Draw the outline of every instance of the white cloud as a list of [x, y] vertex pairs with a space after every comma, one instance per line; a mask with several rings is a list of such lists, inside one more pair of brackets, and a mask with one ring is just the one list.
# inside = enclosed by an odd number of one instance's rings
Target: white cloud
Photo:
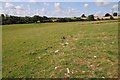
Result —
[[114, 9], [118, 9], [118, 5], [116, 4], [115, 6], [114, 4], [112, 8]]
[[60, 3], [55, 3], [55, 5], [54, 3], [55, 7], [60, 7]]
[[59, 12], [61, 11], [61, 8], [60, 3], [55, 3], [54, 6], [56, 11]]
[[63, 7], [62, 9], [62, 5], [61, 7], [60, 3], [54, 3], [54, 6], [52, 10], [50, 12], [47, 7], [44, 7], [41, 9], [36, 10], [35, 13], [36, 15], [45, 16], [57, 16], [55, 17], [65, 16], [63, 15], [67, 13]]
[[5, 13], [9, 15], [19, 15], [23, 16], [26, 15], [30, 15], [31, 13], [32, 12], [28, 9], [24, 9], [23, 6], [17, 5], [18, 6], [14, 6], [14, 5], [10, 3], [6, 3], [5, 6], [7, 9], [6, 11], [5, 9]]
[[74, 8], [69, 8], [71, 7], [67, 8], [61, 7], [63, 6], [59, 3], [54, 3], [54, 11], [52, 11], [52, 16], [66, 17], [66, 16], [70, 17], [71, 16], [79, 16], [80, 15], [80, 11], [78, 9]]
[[45, 8], [42, 8], [41, 11], [44, 12], [45, 12]]
[[110, 4], [110, 2], [108, 2], [105, 0], [96, 0], [96, 2], [95, 2], [97, 6], [105, 6]]
[[54, 14], [56, 15], [60, 15], [61, 14], [62, 15], [63, 14], [63, 10], [60, 4], [61, 3], [54, 3], [54, 12], [55, 10]]
[[39, 11], [39, 9], [35, 11], [35, 15], [38, 15], [43, 16], [47, 15], [47, 10], [44, 8], [40, 9]]
[[88, 4], [84, 4], [84, 6], [86, 9], [89, 5]]
[[28, 10], [31, 11], [31, 9], [30, 5], [27, 5]]
[[10, 3], [6, 3], [5, 6], [7, 8], [14, 8], [14, 5]]
[[4, 14], [4, 12], [2, 8], [0, 8], [0, 14]]
[[32, 12], [30, 12], [27, 10], [16, 9], [12, 9], [8, 11], [9, 16], [10, 15], [14, 15], [23, 16], [27, 16], [32, 14]]
[[[30, 5], [18, 4], [20, 5], [14, 5], [11, 3], [5, 3], [4, 7], [5, 5], [5, 8], [4, 13], [10, 15], [24, 16], [27, 15], [25, 16], [29, 16], [33, 14], [33, 12], [30, 7]], [[24, 8], [24, 6], [27, 6], [27, 8]], [[0, 12], [4, 12], [2, 11], [0, 10]]]
[[37, 2], [37, 0], [29, 0], [29, 2]]
[[67, 12], [69, 16], [76, 16], [80, 15], [80, 11], [76, 9], [72, 8], [70, 8], [70, 10], [69, 8]]
[[3, 0], [0, 0], [1, 3]]
[[19, 6], [14, 7], [19, 10], [22, 10], [22, 8], [23, 7]]
[[103, 14], [103, 12], [101, 11], [97, 11], [95, 14], [95, 16], [102, 16]]
[[22, 6], [18, 5], [14, 7], [16, 8], [14, 10], [17, 15], [21, 15], [28, 14], [27, 10], [28, 12], [27, 8], [25, 11]]
[[14, 12], [18, 15], [22, 15], [27, 13], [26, 12], [22, 10], [14, 10], [17, 12]]
[[49, 6], [49, 3], [46, 2], [42, 3], [46, 6]]
[[16, 6], [15, 6], [11, 3], [6, 3], [5, 6], [5, 8], [10, 9], [22, 9], [22, 7], [18, 5]]

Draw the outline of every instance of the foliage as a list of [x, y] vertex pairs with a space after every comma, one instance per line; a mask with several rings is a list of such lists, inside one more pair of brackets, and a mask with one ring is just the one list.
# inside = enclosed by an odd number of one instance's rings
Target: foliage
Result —
[[105, 17], [109, 17], [110, 15], [111, 14], [107, 13], [106, 12]]
[[47, 20], [48, 21], [50, 19], [45, 16], [42, 17], [38, 15], [35, 15], [32, 17], [27, 16], [23, 17], [16, 16], [8, 15], [1, 14], [2, 19], [2, 23], [3, 25], [6, 24], [17, 24], [30, 23], [37, 23], [38, 21], [43, 22]]
[[71, 22], [71, 19], [69, 18], [60, 18], [56, 21], [59, 22]]
[[89, 15], [88, 18], [89, 21], [95, 21], [94, 16], [95, 15]]
[[[90, 15], [87, 17], [84, 15], [86, 14], [82, 14], [81, 17], [67, 18], [69, 17], [62, 18], [52, 17], [50, 18], [46, 16], [43, 16], [35, 15], [31, 17], [29, 16], [22, 17], [18, 16], [6, 15], [8, 14], [4, 15], [6, 14], [1, 14], [0, 19], [1, 17], [2, 21], [0, 23], [4, 24], [2, 25], [9, 24], [24, 24], [28, 23], [26, 24], [31, 23], [39, 23], [54, 22], [68, 22], [83, 21], [88, 21], [86, 20], [91, 21], [95, 21], [94, 16], [95, 15]], [[111, 15], [108, 13], [105, 14], [106, 17]], [[118, 14], [115, 13], [112, 15], [116, 16]], [[112, 17], [109, 19], [114, 19]], [[97, 20], [100, 20], [98, 17]], [[82, 19], [84, 18], [88, 18], [86, 19]]]
[[114, 14], [113, 12], [113, 16], [117, 16], [118, 15], [116, 11]]

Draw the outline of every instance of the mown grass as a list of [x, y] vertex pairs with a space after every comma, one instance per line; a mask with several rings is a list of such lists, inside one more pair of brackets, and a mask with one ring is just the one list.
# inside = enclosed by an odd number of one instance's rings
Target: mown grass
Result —
[[4, 25], [3, 28], [3, 54], [2, 52], [3, 58], [3, 77], [14, 78], [61, 78], [65, 77], [78, 78], [116, 78], [118, 75], [118, 25], [117, 21], [100, 21], [98, 22], [81, 22], [59, 23], [55, 23], [33, 24], [24, 24], [8, 25]]
[[2, 26], [0, 24], [0, 78], [2, 78]]

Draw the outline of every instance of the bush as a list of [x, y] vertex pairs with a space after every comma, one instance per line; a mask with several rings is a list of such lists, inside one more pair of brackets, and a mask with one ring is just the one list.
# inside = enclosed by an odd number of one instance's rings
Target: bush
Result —
[[61, 22], [67, 22], [65, 18], [60, 18], [56, 21]]
[[115, 11], [115, 13], [113, 13], [113, 16], [117, 16], [118, 15]]
[[95, 21], [94, 16], [95, 15], [89, 15], [88, 18], [89, 21]]
[[107, 13], [106, 12], [105, 17], [109, 17], [110, 15], [111, 14]]
[[69, 18], [60, 18], [56, 21], [59, 22], [70, 22], [73, 21]]

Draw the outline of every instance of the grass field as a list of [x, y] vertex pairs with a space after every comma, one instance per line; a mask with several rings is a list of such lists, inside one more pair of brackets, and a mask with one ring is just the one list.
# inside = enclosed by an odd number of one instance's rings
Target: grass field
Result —
[[14, 78], [61, 78], [65, 77], [78, 78], [116, 78], [118, 75], [118, 25], [117, 21], [97, 21], [95, 22], [81, 22], [59, 23], [51, 23], [27, 24], [5, 25], [3, 27], [3, 54], [2, 52], [3, 60], [3, 77]]

